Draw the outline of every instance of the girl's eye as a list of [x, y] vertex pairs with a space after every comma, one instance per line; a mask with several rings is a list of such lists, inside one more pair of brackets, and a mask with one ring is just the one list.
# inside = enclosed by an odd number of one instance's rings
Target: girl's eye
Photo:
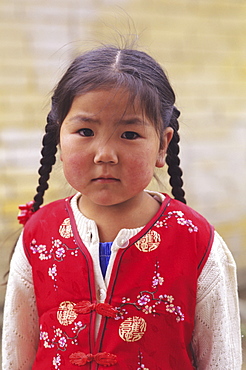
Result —
[[83, 129], [78, 130], [78, 133], [83, 137], [89, 137], [94, 136], [94, 132], [92, 130], [87, 128], [83, 128]]
[[122, 135], [122, 138], [129, 140], [134, 140], [138, 138], [139, 136], [139, 134], [135, 132], [127, 131], [128, 132], [124, 132]]

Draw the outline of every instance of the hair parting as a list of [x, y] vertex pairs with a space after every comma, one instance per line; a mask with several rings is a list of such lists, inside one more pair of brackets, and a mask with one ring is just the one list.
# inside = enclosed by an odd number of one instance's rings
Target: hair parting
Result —
[[113, 69], [117, 70], [118, 68], [119, 62], [121, 51], [122, 50], [118, 50], [117, 55], [116, 53], [115, 61], [112, 66], [113, 68]]

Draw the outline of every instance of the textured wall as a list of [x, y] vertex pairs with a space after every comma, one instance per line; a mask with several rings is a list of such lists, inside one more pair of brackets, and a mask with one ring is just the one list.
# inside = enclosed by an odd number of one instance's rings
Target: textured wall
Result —
[[[46, 116], [49, 108], [49, 93], [72, 57], [80, 50], [86, 50], [101, 42], [112, 43], [118, 30], [122, 35], [138, 32], [140, 48], [148, 52], [160, 62], [167, 71], [177, 95], [177, 105], [182, 113], [180, 120], [182, 137], [181, 157], [188, 203], [212, 222], [231, 248], [241, 273], [246, 266], [246, 197], [244, 188], [246, 181], [246, 107], [245, 103], [246, 89], [246, 3], [242, 0], [130, 0], [82, 0], [0, 0], [0, 193], [0, 232], [2, 241], [0, 264], [1, 274], [5, 271], [12, 244], [19, 230], [16, 220], [17, 205], [31, 200], [36, 186], [40, 143]], [[51, 189], [47, 192], [46, 202], [70, 193], [69, 187], [65, 185], [59, 163], [51, 178]], [[0, 302], [3, 302], [5, 288], [1, 288]]]

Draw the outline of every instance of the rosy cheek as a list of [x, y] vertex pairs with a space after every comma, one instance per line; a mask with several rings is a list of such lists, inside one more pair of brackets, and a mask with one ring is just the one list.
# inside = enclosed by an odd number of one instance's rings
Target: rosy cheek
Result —
[[66, 153], [66, 156], [63, 155], [63, 160], [72, 165], [74, 164], [78, 164], [85, 163], [87, 155], [86, 154], [81, 148], [77, 148], [75, 147], [71, 144], [72, 145], [68, 148], [66, 149], [68, 150], [63, 152]]
[[151, 155], [147, 154], [149, 153], [144, 152], [134, 157], [129, 156], [128, 160], [129, 166], [135, 171], [133, 172], [140, 171], [141, 171], [145, 169], [145, 171], [150, 169], [153, 167], [154, 169], [154, 162], [152, 165], [151, 159]]
[[143, 158], [137, 158], [128, 162], [132, 164], [128, 167], [128, 172], [129, 176], [132, 176], [132, 180], [135, 182], [144, 181], [148, 181], [149, 177], [151, 179], [153, 174], [154, 168], [154, 166], [148, 164], [148, 159], [146, 162], [146, 158], [145, 158], [141, 157]]

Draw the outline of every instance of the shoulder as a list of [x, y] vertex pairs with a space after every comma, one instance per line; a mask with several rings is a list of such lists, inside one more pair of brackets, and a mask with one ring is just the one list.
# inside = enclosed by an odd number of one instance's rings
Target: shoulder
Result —
[[173, 212], [172, 213], [176, 214], [176, 216], [181, 218], [181, 220], [184, 216], [187, 221], [192, 220], [196, 221], [202, 225], [203, 225], [208, 228], [208, 229], [213, 228], [210, 224], [206, 219], [206, 218], [192, 208], [185, 204], [177, 200], [171, 198], [167, 195], [165, 193], [166, 205], [164, 213], [164, 214]]
[[214, 239], [214, 227], [199, 213], [190, 207], [181, 202], [177, 200], [172, 199], [168, 196], [166, 196], [164, 203], [166, 203], [166, 207], [164, 205], [163, 218], [168, 220], [172, 226], [172, 231], [175, 238], [181, 240], [183, 246], [186, 242], [190, 249], [193, 244], [195, 248], [194, 251], [198, 259], [198, 275], [200, 274], [207, 260], [211, 250]]
[[56, 229], [63, 223], [66, 218], [69, 218], [68, 209], [70, 209], [70, 201], [71, 197], [69, 198], [61, 199], [50, 203], [42, 207], [32, 215], [26, 224], [24, 228], [24, 237], [25, 239], [32, 236], [37, 232], [46, 234], [52, 230]]
[[210, 292], [214, 288], [218, 288], [221, 284], [223, 285], [225, 280], [236, 280], [236, 264], [232, 254], [225, 242], [219, 234], [215, 231], [214, 235], [214, 239], [210, 254], [201, 274], [198, 282], [198, 286], [200, 290], [200, 299], [202, 299], [206, 292]]
[[60, 216], [61, 212], [66, 211], [67, 206], [69, 203], [70, 198], [64, 198], [66, 199], [62, 199], [54, 201], [44, 206], [42, 206], [39, 210], [34, 213], [28, 221], [25, 226], [25, 229], [28, 228], [37, 222], [42, 222], [47, 219], [53, 217], [54, 220]]
[[30, 262], [30, 249], [35, 248], [36, 243], [38, 242], [42, 244], [49, 243], [51, 239], [59, 238], [63, 235], [67, 234], [71, 235], [71, 226], [69, 214], [70, 214], [70, 201], [71, 197], [63, 199], [61, 199], [50, 203], [42, 207], [32, 215], [25, 225], [23, 233], [23, 245], [25, 253]]

